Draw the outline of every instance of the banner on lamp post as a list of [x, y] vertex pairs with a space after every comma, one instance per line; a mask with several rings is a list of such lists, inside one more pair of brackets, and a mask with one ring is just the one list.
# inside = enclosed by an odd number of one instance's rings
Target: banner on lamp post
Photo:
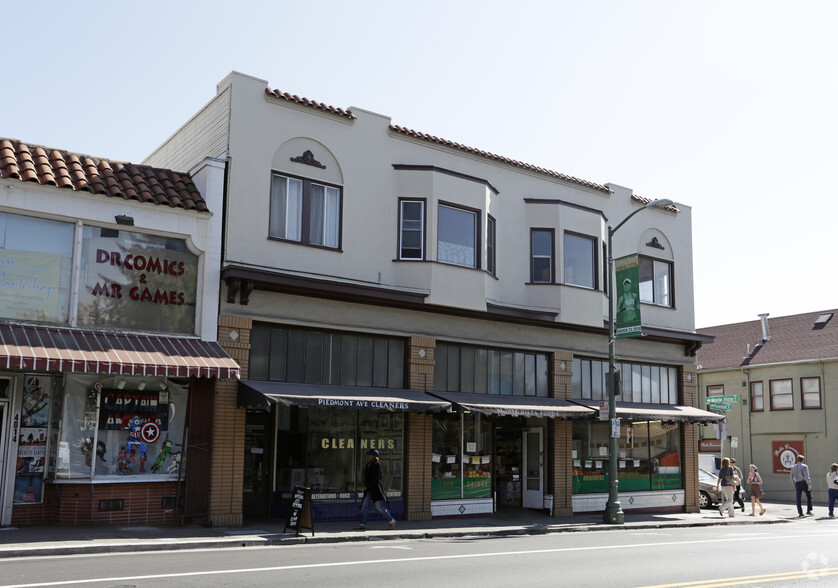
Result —
[[638, 258], [637, 253], [619, 258], [614, 260], [616, 280], [615, 292], [617, 296], [616, 317], [616, 337], [621, 338], [642, 336], [641, 325], [639, 287], [639, 279]]

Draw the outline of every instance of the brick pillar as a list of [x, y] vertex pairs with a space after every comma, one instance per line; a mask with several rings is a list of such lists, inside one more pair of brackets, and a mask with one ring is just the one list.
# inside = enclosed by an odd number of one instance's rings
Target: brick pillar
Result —
[[[682, 474], [685, 490], [685, 512], [697, 514], [700, 510], [698, 503], [699, 494], [698, 485], [698, 424], [681, 423]], [[681, 400], [682, 405], [697, 407], [697, 395], [698, 391], [697, 384], [698, 379], [695, 365], [687, 365], [682, 370], [681, 385], [682, 389]]]
[[[242, 526], [242, 501], [243, 487], [245, 410], [237, 405], [237, 381], [217, 381], [213, 408], [214, 412], [212, 450], [212, 462], [210, 480], [209, 526]], [[241, 367], [241, 378], [247, 378], [250, 346], [250, 334], [252, 323], [251, 318], [220, 315], [218, 342]]]
[[[431, 463], [433, 415], [419, 414], [412, 411], [407, 413], [406, 423], [405, 456], [406, 465], [405, 514], [407, 520], [431, 520]], [[409, 340], [408, 373], [408, 387], [413, 390], [430, 391], [433, 387], [434, 353], [436, 340], [432, 338], [414, 336]]]
[[[572, 497], [572, 421], [559, 419], [551, 419], [553, 444], [552, 458], [548, 468], [548, 490], [553, 496], [553, 517], [567, 517], [573, 515]], [[572, 364], [573, 354], [565, 351], [557, 351], [552, 354], [552, 393], [555, 398], [570, 399], [572, 392]]]

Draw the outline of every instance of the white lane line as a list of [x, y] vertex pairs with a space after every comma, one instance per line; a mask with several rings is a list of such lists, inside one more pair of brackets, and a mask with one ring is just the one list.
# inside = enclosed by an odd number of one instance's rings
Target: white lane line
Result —
[[[616, 549], [639, 548], [699, 544], [750, 541], [751, 537], [717, 538], [696, 541], [692, 540], [597, 546], [544, 549], [453, 555], [411, 557], [311, 564], [304, 564], [251, 568], [176, 573], [118, 577], [92, 578], [77, 580], [64, 580], [56, 582], [42, 582], [27, 584], [0, 585], [0, 588], [34, 588], [38, 586], [58, 586], [80, 584], [95, 582], [135, 582], [141, 580], [162, 579], [280, 571], [337, 567], [392, 563], [451, 560], [552, 553], [565, 553], [583, 551], [600, 551]], [[779, 535], [772, 537], [762, 537], [761, 540], [779, 540], [786, 541], [797, 538], [812, 538], [810, 533], [799, 535]], [[122, 558], [125, 554], [119, 554]]]

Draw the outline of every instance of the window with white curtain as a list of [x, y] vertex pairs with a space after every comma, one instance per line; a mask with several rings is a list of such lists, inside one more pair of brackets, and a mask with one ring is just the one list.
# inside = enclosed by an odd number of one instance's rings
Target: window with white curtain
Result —
[[340, 248], [341, 200], [341, 188], [278, 174], [273, 174], [271, 183], [269, 237], [298, 242], [304, 244], [333, 248]]

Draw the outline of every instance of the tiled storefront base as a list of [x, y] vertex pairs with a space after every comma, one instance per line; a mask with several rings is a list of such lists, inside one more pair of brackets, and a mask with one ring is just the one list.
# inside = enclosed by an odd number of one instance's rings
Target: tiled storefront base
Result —
[[50, 522], [69, 525], [152, 525], [174, 523], [180, 520], [174, 509], [178, 494], [177, 482], [165, 482], [149, 483], [138, 482], [134, 483], [79, 483], [45, 484], [44, 504], [22, 504], [13, 506], [12, 524], [26, 524]]
[[[642, 492], [628, 492], [619, 494], [618, 499], [623, 511], [642, 510], [652, 510], [662, 512], [682, 512], [685, 504], [685, 491], [680, 489]], [[605, 510], [608, 497], [608, 493], [599, 493], [595, 494], [573, 494], [573, 514], [600, 512]]]
[[431, 502], [431, 509], [432, 517], [453, 517], [479, 515], [491, 515], [494, 511], [494, 504], [492, 498], [485, 498], [483, 499], [436, 500]]
[[[359, 521], [361, 503], [332, 503], [315, 501], [312, 505], [312, 514], [315, 526], [318, 522], [355, 522]], [[272, 508], [271, 517], [285, 520], [288, 512], [289, 502], [275, 502]], [[396, 519], [403, 520], [405, 512], [405, 503], [401, 501], [390, 501], [391, 512]], [[368, 512], [368, 520], [372, 522], [385, 520], [374, 505], [370, 505]]]

